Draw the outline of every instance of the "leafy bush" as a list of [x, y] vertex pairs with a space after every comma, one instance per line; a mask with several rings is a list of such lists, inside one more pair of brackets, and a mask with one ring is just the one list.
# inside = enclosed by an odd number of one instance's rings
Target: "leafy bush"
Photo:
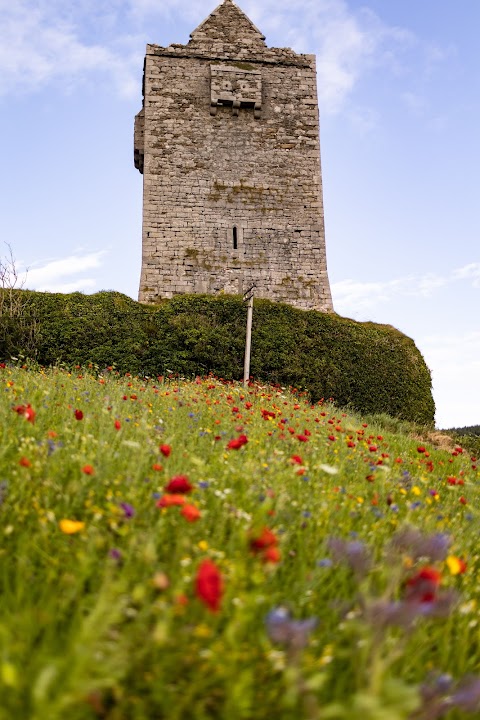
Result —
[[[100, 367], [114, 365], [119, 371], [152, 376], [173, 373], [189, 376], [211, 372], [226, 379], [239, 379], [243, 372], [246, 308], [240, 297], [231, 296], [181, 295], [155, 306], [142, 305], [117, 292], [103, 292], [86, 296], [78, 292], [67, 295], [18, 291], [24, 293], [36, 323], [35, 351], [27, 352], [41, 364], [49, 365], [61, 362], [71, 365], [91, 362]], [[253, 322], [251, 373], [255, 378], [269, 383], [295, 387], [308, 392], [313, 402], [332, 397], [338, 405], [369, 413], [382, 413], [427, 425], [433, 423], [434, 413], [430, 372], [414, 342], [391, 326], [358, 322], [332, 314], [299, 310], [284, 304], [256, 299]], [[26, 353], [21, 344], [11, 342], [17, 336], [13, 332], [8, 343], [0, 343], [0, 355], [6, 360], [10, 354]]]

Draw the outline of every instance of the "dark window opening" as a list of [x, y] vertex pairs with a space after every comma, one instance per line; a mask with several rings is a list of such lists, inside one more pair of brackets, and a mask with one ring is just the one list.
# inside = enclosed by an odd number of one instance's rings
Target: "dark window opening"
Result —
[[233, 228], [233, 249], [236, 250], [238, 249], [238, 239], [237, 228], [235, 225]]

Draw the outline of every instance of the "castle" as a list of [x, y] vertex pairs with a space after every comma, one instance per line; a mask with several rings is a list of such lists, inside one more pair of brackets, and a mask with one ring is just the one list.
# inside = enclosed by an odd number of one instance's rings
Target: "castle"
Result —
[[288, 303], [302, 309], [333, 310], [327, 270], [321, 176], [315, 56], [266, 46], [264, 36], [232, 0], [225, 0], [192, 32], [187, 45], [173, 44], [168, 47], [147, 45], [144, 67], [143, 108], [135, 118], [134, 149], [135, 166], [143, 175], [143, 249], [139, 301], [153, 302], [182, 293], [218, 293], [243, 294], [255, 283], [255, 296]]

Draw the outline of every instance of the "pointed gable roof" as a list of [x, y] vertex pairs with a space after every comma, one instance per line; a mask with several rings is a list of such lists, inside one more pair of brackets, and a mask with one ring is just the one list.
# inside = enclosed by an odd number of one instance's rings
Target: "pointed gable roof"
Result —
[[265, 37], [239, 7], [231, 0], [224, 0], [190, 35], [192, 44], [207, 42], [220, 42], [226, 45], [244, 45], [265, 48]]

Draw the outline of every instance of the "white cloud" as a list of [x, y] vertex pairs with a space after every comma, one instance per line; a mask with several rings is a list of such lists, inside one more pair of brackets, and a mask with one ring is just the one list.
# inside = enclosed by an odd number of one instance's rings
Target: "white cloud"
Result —
[[82, 291], [93, 288], [97, 282], [94, 278], [86, 277], [80, 277], [72, 280], [71, 277], [88, 270], [100, 268], [106, 251], [100, 251], [95, 253], [70, 255], [64, 258], [53, 260], [23, 272], [23, 287], [33, 290], [55, 292], [64, 292]]
[[246, 0], [241, 6], [267, 36], [270, 31], [284, 38], [283, 44], [289, 43], [297, 51], [315, 53], [317, 57], [317, 68], [319, 99], [323, 114], [338, 112], [360, 78], [373, 65], [391, 65], [398, 52], [412, 42], [412, 35], [406, 29], [385, 25], [376, 14], [364, 8], [358, 12], [353, 12], [344, 0], [298, 0], [294, 4], [289, 0]]
[[73, 82], [81, 82], [92, 73], [105, 73], [112, 79], [119, 94], [128, 95], [138, 91], [138, 70], [142, 61], [141, 53], [131, 36], [125, 34], [110, 43], [85, 41], [81, 39], [81, 22], [86, 20], [79, 17], [77, 25], [70, 13], [64, 12], [61, 4], [33, 3], [29, 0], [16, 0], [15, 4], [7, 0], [0, 0], [0, 22], [2, 29], [2, 41], [0, 47], [0, 95], [35, 90], [54, 80], [61, 79], [69, 85]]
[[[162, 0], [162, 3], [157, 0], [129, 0], [130, 11], [133, 16], [140, 20], [156, 15], [160, 15], [171, 20], [175, 18], [185, 18], [189, 23], [193, 23], [189, 31], [190, 33], [202, 21], [220, 4], [220, 0], [212, 0], [206, 4], [204, 0]], [[172, 38], [172, 42], [179, 41]], [[156, 42], [152, 38], [149, 42]]]
[[347, 279], [332, 284], [332, 293], [336, 310], [341, 314], [347, 315], [357, 311], [372, 308], [400, 297], [432, 297], [438, 289], [457, 282], [471, 280], [471, 285], [476, 288], [480, 287], [480, 263], [475, 262], [461, 268], [455, 269], [448, 275], [441, 276], [432, 272], [422, 276], [418, 275], [411, 275], [386, 281], [360, 282]]
[[401, 98], [404, 103], [408, 109], [414, 116], [419, 117], [423, 117], [428, 110], [428, 103], [425, 96], [419, 93], [414, 92], [410, 91], [407, 91], [401, 94]]
[[94, 289], [97, 284], [96, 280], [92, 278], [78, 278], [78, 280], [67, 283], [50, 283], [46, 288], [39, 288], [39, 291], [58, 293], [65, 294], [75, 292], [85, 292]]
[[436, 423], [438, 427], [461, 427], [480, 423], [480, 331], [471, 331], [461, 334], [453, 334], [447, 330], [440, 335], [427, 336], [416, 342], [432, 372], [433, 392], [436, 404]]
[[[101, 3], [85, 0], [68, 3], [63, 0], [0, 0], [0, 25], [2, 29], [2, 43], [0, 49], [0, 94], [37, 89], [52, 81], [63, 80], [68, 86], [83, 81], [93, 74], [103, 73], [112, 80], [118, 93], [129, 96], [138, 93], [138, 75], [146, 42], [163, 42], [152, 35], [152, 26], [157, 16], [176, 24], [186, 36], [217, 6], [216, 0], [207, 4], [202, 0], [108, 0]], [[240, 6], [267, 36], [267, 44], [291, 45], [297, 51], [315, 53], [317, 57], [319, 96], [323, 112], [337, 112], [360, 78], [373, 64], [392, 64], [398, 50], [411, 41], [411, 35], [403, 29], [387, 26], [373, 13], [365, 9], [353, 13], [344, 0], [298, 0], [294, 4], [289, 0], [241, 0]], [[162, 38], [164, 42], [186, 41], [187, 37]]]
[[448, 61], [452, 61], [458, 54], [458, 49], [454, 44], [450, 43], [449, 45], [442, 47], [438, 45], [429, 43], [424, 49], [425, 61], [425, 73], [427, 77], [438, 69], [438, 67]]
[[476, 288], [480, 287], [480, 262], [476, 263], [471, 263], [465, 266], [454, 271], [453, 275], [455, 279], [472, 279], [472, 285]]

